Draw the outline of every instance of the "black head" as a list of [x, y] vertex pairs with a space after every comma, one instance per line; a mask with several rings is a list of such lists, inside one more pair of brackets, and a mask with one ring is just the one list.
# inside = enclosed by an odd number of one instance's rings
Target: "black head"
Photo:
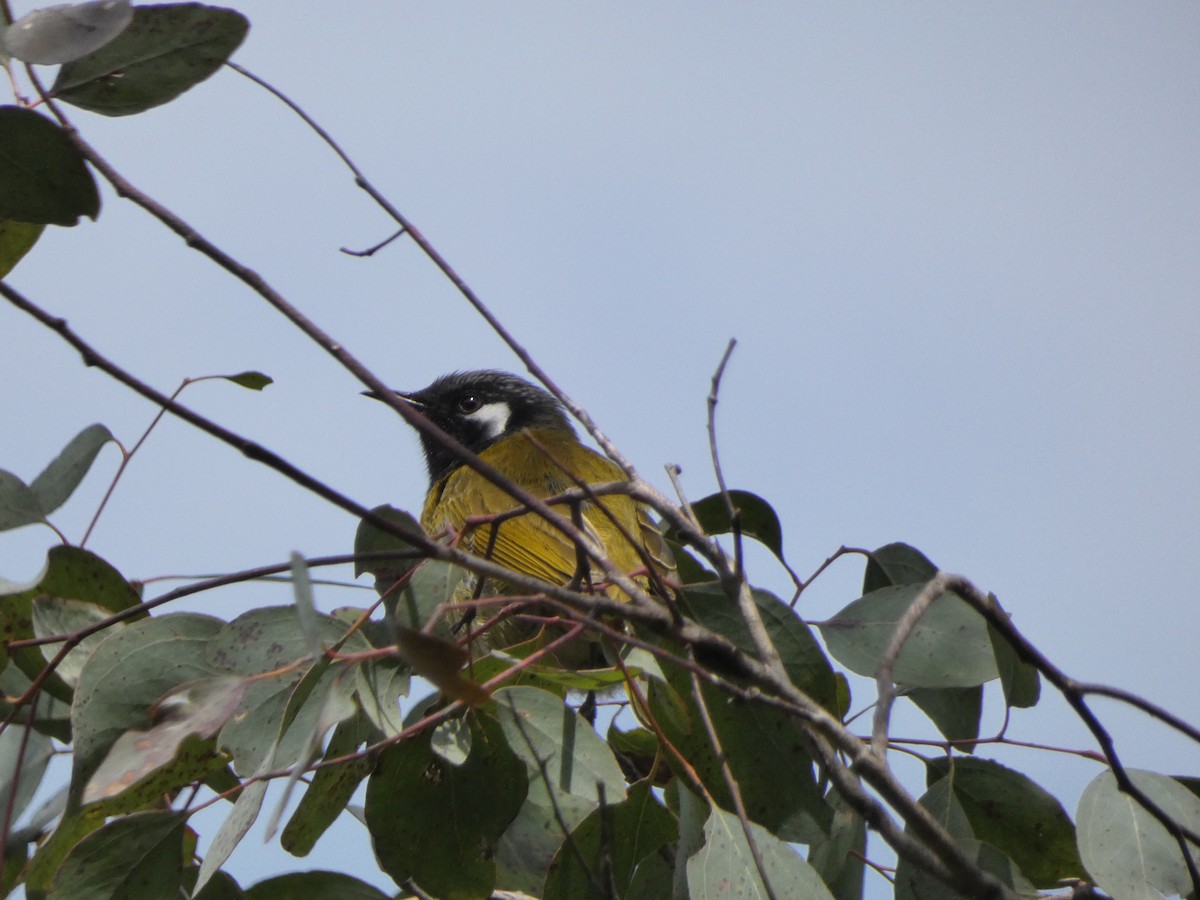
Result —
[[[490, 370], [454, 373], [441, 377], [425, 388], [411, 393], [396, 392], [418, 407], [424, 415], [475, 453], [480, 453], [498, 440], [527, 428], [548, 428], [573, 430], [564, 410], [558, 401], [546, 391], [512, 374]], [[460, 464], [459, 459], [440, 445], [435, 438], [422, 434], [421, 439], [432, 486]]]

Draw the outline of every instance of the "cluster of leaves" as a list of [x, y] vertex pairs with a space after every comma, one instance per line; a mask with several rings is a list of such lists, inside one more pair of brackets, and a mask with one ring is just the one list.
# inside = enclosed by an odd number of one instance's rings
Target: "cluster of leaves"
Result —
[[[130, 7], [128, 2], [97, 2], [37, 11], [12, 24], [0, 23], [0, 59], [7, 67], [10, 58], [30, 63], [63, 64], [48, 93], [56, 99], [90, 111], [111, 116], [132, 115], [171, 101], [218, 70], [243, 40], [250, 25], [242, 15], [231, 10], [194, 3]], [[93, 176], [68, 134], [52, 119], [24, 106], [0, 106], [0, 278], [7, 274], [37, 241], [46, 225], [74, 226], [81, 217], [97, 218], [101, 199]]]
[[[685, 640], [681, 628], [583, 616], [586, 627], [604, 632], [611, 665], [587, 672], [563, 669], [538, 641], [471, 654], [440, 616], [466, 571], [398, 538], [417, 529], [409, 514], [381, 507], [358, 530], [355, 575], [373, 574], [383, 604], [318, 613], [306, 561], [289, 561], [294, 603], [249, 611], [231, 621], [158, 609], [186, 590], [144, 600], [142, 589], [105, 560], [63, 538], [30, 585], [0, 584], [0, 714], [1, 895], [22, 886], [29, 898], [201, 897], [205, 900], [382, 897], [384, 893], [343, 872], [289, 874], [243, 888], [221, 868], [262, 811], [270, 782], [285, 785], [268, 829], [288, 852], [305, 857], [337, 817], [352, 814], [365, 824], [382, 871], [407, 890], [447, 898], [487, 897], [497, 887], [543, 897], [862, 897], [868, 852], [867, 829], [888, 814], [876, 800], [837, 788], [827, 740], [798, 709], [752, 676], [763, 657], [759, 622], [789, 684], [856, 744], [848, 673], [883, 679], [882, 691], [921, 709], [942, 737], [924, 761], [927, 783], [918, 803], [973, 865], [1019, 895], [1053, 888], [1063, 879], [1084, 878], [1121, 897], [1191, 892], [1195, 862], [1144, 804], [1132, 803], [1108, 766], [1085, 791], [1074, 822], [1057, 800], [1025, 775], [978, 755], [985, 685], [995, 683], [1005, 709], [1013, 714], [1041, 699], [1039, 671], [996, 625], [957, 595], [938, 596], [897, 649], [894, 638], [938, 569], [914, 548], [894, 543], [869, 554], [861, 596], [814, 630], [769, 591], [751, 590], [748, 616], [736, 581], [709, 571], [680, 528], [672, 528], [682, 583], [672, 614], [709, 641]], [[34, 64], [63, 64], [46, 96], [104, 115], [129, 115], [168, 101], [215, 72], [244, 38], [248, 23], [233, 11], [195, 4], [131, 7], [126, 0], [107, 0], [34, 12], [0, 32], [0, 56]], [[31, 249], [46, 225], [68, 226], [99, 213], [99, 191], [73, 131], [23, 105], [0, 107], [0, 277]], [[0, 469], [0, 530], [45, 523], [68, 500], [112, 435], [96, 424], [81, 432], [31, 483]], [[736, 491], [691, 505], [702, 532], [756, 539], [783, 559], [782, 529], [772, 507], [754, 494]], [[1129, 782], [1191, 835], [1200, 834], [1200, 804], [1191, 779], [1128, 771]], [[900, 844], [894, 894], [901, 898], [958, 896]], [[48, 800], [34, 805], [53, 752], [71, 754], [70, 783]], [[192, 816], [217, 802], [229, 807], [201, 860]], [[923, 847], [928, 839], [900, 807], [910, 840]], [[437, 689], [410, 698], [415, 674]], [[260, 389], [266, 380], [249, 372], [231, 380]], [[622, 712], [597, 719], [595, 696]]]
[[[861, 897], [867, 852], [865, 819], [831, 788], [813, 757], [803, 722], [786, 710], [737, 693], [738, 675], [700, 679], [683, 646], [651, 631], [623, 652], [620, 667], [572, 673], [534, 656], [536, 645], [495, 649], [455, 676], [499, 686], [465, 704], [434, 694], [410, 701], [411, 674], [424, 661], [395, 650], [396, 630], [429, 624], [466, 572], [444, 562], [414, 558], [411, 545], [364, 521], [356, 540], [359, 573], [372, 573], [390, 600], [385, 622], [356, 607], [316, 613], [305, 562], [291, 561], [296, 604], [251, 610], [229, 622], [194, 613], [149, 614], [139, 590], [105, 561], [78, 546], [55, 546], [35, 584], [5, 588], [0, 603], [5, 649], [6, 728], [0, 738], [0, 773], [11, 802], [2, 887], [24, 884], [29, 897], [177, 896], [181, 888], [205, 898], [385, 896], [342, 872], [297, 873], [242, 889], [220, 868], [261, 811], [269, 780], [285, 781], [289, 795], [305, 771], [313, 774], [279, 836], [284, 850], [306, 856], [366, 779], [364, 820], [384, 873], [437, 897], [487, 897], [496, 886], [547, 898], [717, 896], [738, 888], [759, 896], [764, 877], [776, 896]], [[962, 600], [945, 595], [931, 607], [895, 661], [896, 680], [956, 748], [927, 759], [927, 788], [920, 800], [982, 867], [1022, 894], [1088, 873], [1120, 896], [1131, 885], [1132, 859], [1157, 861], [1158, 872], [1137, 874], [1138, 884], [1186, 892], [1186, 869], [1162, 827], [1124, 801], [1107, 772], [1091, 785], [1080, 806], [1078, 831], [1056, 799], [1020, 772], [972, 755], [985, 683], [997, 681], [1010, 707], [1030, 706], [1039, 699], [1039, 676]], [[850, 671], [873, 676], [897, 621], [936, 570], [917, 550], [896, 543], [870, 555], [862, 596], [819, 627], [830, 656]], [[792, 683], [840, 720], [850, 709], [849, 685], [805, 623], [780, 598], [756, 589], [753, 598]], [[110, 435], [94, 425], [76, 437], [31, 484], [0, 471], [0, 527], [44, 521], [74, 491]], [[680, 613], [753, 655], [754, 642], [725, 590], [691, 559], [694, 579], [679, 592]], [[189, 819], [204, 786], [231, 806], [200, 864]], [[1139, 783], [1192, 825], [1200, 822], [1200, 801], [1176, 780], [1138, 772]], [[73, 754], [70, 785], [39, 809], [27, 810], [56, 742]], [[778, 519], [764, 500], [738, 491], [747, 529], [781, 553]], [[895, 876], [897, 897], [956, 896], [902, 856]], [[612, 718], [603, 734], [576, 706], [590, 692], [623, 697], [637, 715]], [[710, 532], [729, 527], [723, 504], [711, 499], [695, 504]], [[382, 520], [410, 524], [407, 514], [381, 507]]]

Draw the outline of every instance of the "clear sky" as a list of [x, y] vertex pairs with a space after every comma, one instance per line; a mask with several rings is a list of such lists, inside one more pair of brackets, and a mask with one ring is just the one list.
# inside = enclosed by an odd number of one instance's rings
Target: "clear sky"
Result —
[[[666, 488], [662, 464], [680, 463], [693, 500], [713, 490], [704, 419], [709, 379], [729, 338], [737, 337], [717, 417], [727, 482], [765, 495], [781, 514], [789, 561], [806, 574], [842, 544], [867, 548], [902, 539], [999, 596], [1019, 627], [1071, 675], [1129, 687], [1193, 721], [1200, 720], [1192, 567], [1200, 532], [1200, 7], [1190, 3], [820, 4], [333, 4], [235, 1], [253, 25], [235, 60], [281, 87], [322, 123], [645, 474]], [[520, 365], [413, 247], [400, 241], [368, 260], [339, 254], [383, 240], [392, 227], [321, 143], [272, 97], [226, 70], [170, 105], [130, 119], [108, 120], [77, 110], [75, 123], [124, 174], [256, 270], [393, 385], [418, 388], [449, 369]], [[426, 481], [416, 440], [390, 412], [357, 396], [360, 386], [252, 294], [107, 189], [99, 223], [51, 231], [9, 280], [135, 373], [168, 392], [187, 376], [261, 369], [277, 381], [260, 396], [218, 382], [191, 387], [182, 399], [362, 501], [419, 508]], [[219, 571], [350, 549], [356, 522], [181, 423], [166, 421], [136, 458], [89, 545], [132, 578]], [[0, 465], [30, 480], [76, 431], [99, 419], [130, 445], [155, 410], [79, 360], [55, 336], [1, 305]], [[1111, 705], [1101, 705], [1127, 764], [1173, 773], [1200, 772], [1200, 752]], [[229, 864], [245, 881], [290, 867], [341, 866], [367, 838], [351, 824], [302, 861], [247, 843]], [[1097, 767], [1068, 755], [982, 750], [1037, 777], [1070, 810]], [[1092, 746], [1062, 704], [1049, 699], [1011, 724], [1010, 736], [1072, 749]], [[804, 594], [803, 615], [824, 620], [855, 597], [862, 565], [843, 561]], [[0, 577], [32, 578], [51, 534], [30, 528], [0, 536]], [[58, 521], [76, 540], [117, 462], [111, 449]], [[197, 601], [218, 615], [289, 599], [285, 590], [259, 586]], [[365, 595], [329, 589], [317, 595], [325, 608], [366, 601]], [[787, 579], [761, 559], [757, 581], [782, 593]]]

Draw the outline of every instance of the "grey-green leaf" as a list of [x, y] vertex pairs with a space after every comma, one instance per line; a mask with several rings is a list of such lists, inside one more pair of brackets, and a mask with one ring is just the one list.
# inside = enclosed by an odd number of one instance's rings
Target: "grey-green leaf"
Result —
[[541, 778], [543, 769], [554, 790], [574, 794], [599, 803], [601, 790], [607, 803], [617, 803], [625, 797], [625, 779], [609, 745], [557, 695], [537, 688], [517, 686], [502, 688], [494, 693], [498, 719], [511, 748], [530, 768], [530, 780]]
[[37, 789], [53, 751], [51, 740], [44, 735], [13, 724], [0, 731], [0, 810], [6, 810], [10, 823], [16, 823]]
[[81, 840], [69, 853], [51, 883], [47, 900], [109, 900], [116, 897], [176, 897], [179, 891], [187, 813], [154, 811], [137, 813], [113, 820]]
[[[1084, 789], [1077, 810], [1077, 841], [1082, 860], [1098, 885], [1113, 896], [1135, 900], [1159, 900], [1164, 895], [1188, 896], [1193, 888], [1186, 865], [1178, 845], [1165, 828], [1130, 796], [1120, 791], [1111, 771], [1105, 770]], [[1172, 778], [1148, 771], [1132, 769], [1126, 771], [1133, 783], [1177, 821], [1194, 832], [1200, 831], [1200, 799]], [[1193, 857], [1200, 865], [1200, 854], [1193, 850]]]
[[[770, 896], [766, 891], [750, 850], [742, 824], [736, 816], [714, 806], [704, 827], [705, 845], [686, 862], [687, 881], [691, 900], [726, 900], [731, 897], [765, 899]], [[751, 822], [750, 831], [763, 863], [765, 873], [775, 897], [792, 897], [810, 900], [834, 900], [817, 872], [790, 846], [762, 827]]]
[[97, 423], [87, 427], [72, 439], [63, 450], [30, 485], [39, 502], [43, 514], [48, 515], [64, 504], [84, 478], [102, 447], [114, 438], [104, 425]]
[[15, 529], [25, 525], [43, 522], [45, 518], [36, 494], [17, 476], [5, 470], [0, 470], [0, 531]]
[[[995, 679], [998, 672], [985, 620], [962, 600], [950, 594], [943, 594], [934, 601], [914, 627], [896, 660], [892, 675], [897, 684], [918, 687], [971, 687]], [[922, 583], [880, 588], [853, 602], [819, 627], [831, 654], [850, 670], [873, 678], [898, 622], [923, 589]]]
[[562, 843], [546, 878], [543, 900], [571, 900], [575, 898], [606, 895], [599, 879], [605, 878], [608, 886], [615, 889], [613, 896], [625, 897], [638, 864], [677, 837], [678, 827], [675, 817], [660, 804], [647, 781], [641, 781], [631, 786], [627, 799], [622, 802], [595, 810], [572, 831], [570, 843]]
[[62, 64], [79, 58], [100, 48], [120, 34], [133, 18], [130, 0], [93, 0], [85, 3], [58, 5], [32, 11], [15, 21], [4, 33], [4, 47], [13, 58], [29, 63], [49, 65]]
[[75, 739], [74, 769], [72, 779], [73, 791], [77, 798], [107, 752], [120, 735], [130, 729], [148, 729], [153, 725], [151, 711], [155, 703], [172, 689], [185, 682], [218, 674], [204, 659], [205, 647], [223, 624], [217, 619], [190, 613], [177, 613], [148, 618], [133, 623], [103, 642], [84, 664], [75, 693], [72, 722]]

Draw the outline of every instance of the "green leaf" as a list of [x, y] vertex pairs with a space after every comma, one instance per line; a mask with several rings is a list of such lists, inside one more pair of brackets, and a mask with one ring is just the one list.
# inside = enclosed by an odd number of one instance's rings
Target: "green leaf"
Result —
[[187, 813], [155, 811], [138, 813], [116, 819], [81, 840], [68, 854], [51, 885], [47, 900], [109, 900], [116, 897], [170, 897], [178, 895], [184, 857], [184, 842]]
[[974, 837], [995, 847], [1012, 859], [1024, 874], [1039, 888], [1053, 888], [1063, 878], [1084, 876], [1083, 866], [1076, 851], [1074, 827], [1058, 800], [1022, 773], [985, 759], [955, 757], [952, 762], [944, 758], [927, 761], [927, 778], [933, 783], [943, 778], [947, 781], [970, 824]]
[[[1083, 863], [1098, 886], [1115, 897], [1158, 900], [1163, 895], [1191, 896], [1192, 884], [1179, 845], [1166, 829], [1130, 796], [1120, 791], [1112, 771], [1105, 770], [1084, 789], [1077, 810], [1078, 846]], [[1195, 832], [1200, 830], [1200, 798], [1169, 777], [1144, 770], [1128, 769], [1127, 773], [1132, 783], [1179, 823]], [[1200, 865], [1200, 852], [1192, 849], [1193, 859]]]
[[30, 110], [14, 106], [0, 106], [0, 218], [35, 224], [74, 226], [81, 215], [95, 219], [100, 209], [100, 200], [95, 182], [80, 153], [59, 126], [48, 118]]
[[344, 873], [331, 871], [309, 871], [284, 874], [261, 881], [247, 889], [245, 893], [246, 900], [389, 900], [388, 896], [369, 884]]
[[[768, 895], [750, 850], [742, 824], [737, 817], [718, 808], [713, 808], [704, 827], [704, 846], [686, 862], [687, 883], [691, 900], [725, 900], [730, 897], [767, 899]], [[810, 900], [834, 900], [817, 872], [797, 854], [795, 850], [765, 829], [751, 822], [750, 831], [763, 863], [766, 876], [775, 897], [792, 897]]]
[[[739, 517], [742, 534], [756, 539], [770, 550], [779, 558], [783, 558], [781, 523], [776, 513], [765, 499], [753, 493], [742, 490], [729, 490], [728, 497]], [[730, 515], [725, 495], [718, 492], [691, 504], [692, 511], [705, 533], [711, 535], [729, 533], [733, 530], [733, 520]], [[678, 540], [678, 533], [671, 532], [672, 538]]]
[[[977, 839], [974, 835], [971, 822], [961, 804], [949, 778], [944, 778], [933, 783], [919, 801], [947, 831], [977, 866], [993, 875], [1004, 884], [1023, 896], [1036, 896], [1036, 890], [1012, 860], [998, 849]], [[895, 900], [962, 900], [962, 894], [939, 881], [919, 867], [902, 857], [897, 864], [895, 883]]]
[[107, 442], [116, 441], [107, 428], [98, 423], [87, 427], [72, 439], [63, 450], [29, 486], [38, 499], [42, 513], [47, 516], [64, 504], [84, 478], [99, 452]]
[[863, 818], [845, 802], [839, 794], [832, 792], [827, 799], [834, 811], [828, 838], [813, 844], [807, 861], [817, 872], [837, 900], [862, 900], [866, 852], [866, 827]]
[[[196, 876], [196, 883], [193, 891], [200, 891], [218, 871], [249, 830], [258, 816], [268, 784], [266, 779], [250, 780], [240, 791], [231, 810], [213, 837]], [[271, 761], [269, 756], [255, 775], [264, 775], [269, 770]]]
[[205, 660], [206, 646], [224, 624], [211, 617], [188, 613], [177, 613], [148, 618], [133, 623], [103, 642], [86, 662], [81, 673], [72, 712], [72, 723], [75, 741], [71, 790], [77, 802], [98, 766], [121, 735], [131, 729], [149, 729], [153, 724], [151, 710], [160, 698], [183, 683], [218, 674]]
[[[13, 586], [7, 591], [0, 590], [0, 632], [5, 640], [29, 639], [35, 636], [33, 615], [35, 598], [46, 596], [89, 603], [112, 612], [119, 612], [141, 602], [137, 591], [106, 561], [84, 549], [63, 545], [48, 550], [46, 567], [33, 584]], [[41, 647], [32, 646], [12, 650], [12, 659], [29, 678], [36, 678], [46, 666], [46, 658]], [[43, 685], [52, 696], [69, 702], [72, 698], [72, 688], [58, 675], [51, 675]]]
[[149, 730], [129, 729], [116, 740], [88, 783], [83, 796], [84, 804], [118, 796], [153, 773], [177, 761], [168, 790], [201, 780], [212, 771], [225, 765], [225, 760], [217, 758], [208, 744], [201, 748], [193, 746], [187, 760], [177, 760], [181, 748], [188, 737], [211, 738], [236, 711], [247, 686], [247, 679], [224, 675], [185, 683], [156, 703], [156, 722]]
[[[357, 560], [355, 564], [355, 578], [369, 572], [377, 576], [376, 590], [382, 594], [402, 575], [422, 561], [422, 553], [414, 544], [376, 526], [364, 518], [359, 524], [354, 541], [355, 554], [378, 553], [396, 551], [398, 556], [390, 558]], [[393, 523], [413, 534], [424, 533], [420, 525], [410, 513], [388, 505], [382, 505], [370, 510], [374, 515]]]
[[[776, 649], [793, 684], [827, 709], [839, 715], [836, 680], [830, 663], [807, 625], [783, 601], [766, 591], [754, 589], [752, 593], [769, 636]], [[680, 593], [677, 601], [682, 612], [704, 626], [726, 637], [749, 655], [757, 657], [755, 645], [735, 603], [731, 601], [719, 584], [702, 584], [688, 587]]]
[[503, 687], [493, 695], [497, 707], [496, 716], [511, 748], [530, 768], [530, 780], [541, 778], [540, 761], [554, 790], [574, 794], [599, 803], [602, 791], [608, 802], [615, 803], [624, 797], [625, 779], [609, 745], [558, 696], [533, 687]]
[[[344, 812], [359, 783], [370, 774], [374, 767], [374, 759], [366, 756], [320, 768], [313, 775], [312, 780], [281, 836], [281, 846], [294, 856], [306, 856], [320, 837], [340, 814]], [[360, 716], [339, 723], [329, 741], [324, 758], [330, 760], [353, 753], [368, 739], [370, 727]]]
[[562, 843], [546, 878], [543, 900], [569, 900], [580, 897], [626, 896], [637, 864], [675, 839], [678, 829], [676, 818], [659, 803], [646, 780], [631, 786], [627, 799], [620, 803], [597, 808], [572, 831], [570, 843]]
[[[1036, 666], [1020, 659], [1015, 650], [1009, 642], [996, 628], [993, 624], [989, 623], [988, 634], [995, 656], [1000, 679], [1006, 703], [1011, 707], [1026, 708], [1036, 705], [1040, 695], [1040, 677]], [[994, 595], [990, 595], [994, 602]]]
[[[818, 785], [802, 728], [788, 713], [762, 704], [732, 703], [724, 692], [706, 683], [701, 689], [712, 722], [750, 818], [785, 840], [808, 843], [825, 837], [832, 814]], [[649, 694], [652, 713], [672, 745], [680, 751], [716, 802], [733, 805], [719, 755], [704, 726], [687, 671], [663, 664], [670, 686], [651, 680]], [[674, 768], [678, 765], [671, 753], [666, 757]], [[690, 779], [688, 772], [679, 769], [680, 778]]]
[[251, 390], [257, 391], [261, 391], [267, 386], [273, 383], [273, 379], [263, 373], [255, 371], [247, 371], [235, 375], [223, 376], [226, 379], [238, 385]]
[[496, 850], [497, 884], [537, 896], [541, 894], [549, 869], [566, 836], [597, 807], [594, 801], [571, 794], [550, 790], [539, 775], [531, 778], [527, 795], [517, 815], [504, 831]]
[[981, 686], [960, 688], [914, 688], [905, 695], [927, 715], [946, 739], [957, 742], [955, 748], [967, 753], [973, 752], [974, 740], [978, 738], [981, 718], [983, 690]]
[[77, 813], [68, 810], [48, 837], [38, 847], [24, 873], [27, 897], [44, 897], [52, 881], [62, 869], [63, 860], [84, 837], [104, 825], [105, 819], [103, 814], [95, 810], [87, 810]]
[[98, 49], [113, 39], [128, 25], [132, 15], [130, 0], [93, 0], [93, 2], [57, 5], [32, 11], [14, 22], [8, 30], [3, 32], [4, 47], [12, 58], [28, 63], [54, 65], [77, 59]]
[[0, 531], [14, 529], [25, 525], [43, 522], [45, 518], [36, 494], [17, 476], [5, 470], [0, 470]]
[[[34, 637], [41, 639], [80, 632], [110, 617], [110, 611], [96, 604], [49, 595], [41, 595], [32, 600], [31, 615]], [[57, 665], [56, 675], [73, 689], [77, 685], [80, 672], [87, 659], [109, 635], [124, 627], [124, 623], [116, 623], [103, 630], [90, 634], [74, 646]], [[52, 662], [60, 651], [61, 641], [38, 645], [46, 664]]]
[[938, 568], [918, 550], [906, 544], [897, 542], [886, 545], [874, 551], [869, 557], [864, 575], [863, 594], [867, 594], [884, 587], [926, 583], [938, 574]]
[[44, 230], [44, 225], [0, 218], [0, 278], [6, 277], [35, 244]]
[[11, 722], [16, 725], [30, 724], [30, 711], [34, 713], [32, 724], [36, 732], [66, 743], [71, 743], [70, 704], [45, 691], [41, 695], [34, 711], [27, 704], [15, 710], [8, 699], [22, 697], [33, 683], [16, 664], [11, 662], [0, 672], [0, 717], [7, 719], [11, 716]]
[[[995, 679], [998, 673], [985, 620], [961, 599], [950, 594], [942, 594], [930, 606], [916, 624], [899, 654], [893, 670], [896, 684], [918, 687], [971, 687]], [[819, 625], [829, 651], [841, 663], [858, 674], [873, 678], [895, 630], [896, 624], [924, 588], [920, 583], [878, 589], [849, 604], [832, 619]]]
[[435, 729], [431, 737], [431, 750], [444, 760], [454, 766], [462, 765], [466, 761], [470, 754], [472, 742], [470, 729], [462, 719], [449, 719], [439, 724]]
[[318, 616], [315, 606], [312, 585], [307, 565], [302, 555], [293, 551], [290, 555], [290, 569], [298, 623], [311, 655], [319, 656], [325, 648], [319, 633]]
[[282, 670], [275, 674], [254, 679], [233, 717], [222, 729], [218, 737], [218, 745], [232, 755], [235, 770], [243, 776], [259, 768], [265, 758], [274, 758], [280, 767], [291, 765], [313, 753], [314, 737], [336, 724], [329, 715], [346, 717], [353, 712], [352, 696], [353, 682], [346, 675], [345, 666], [331, 667], [327, 659], [322, 658], [310, 665]]
[[527, 792], [526, 767], [509, 747], [499, 723], [485, 712], [477, 711], [470, 716], [473, 750], [463, 766], [451, 766], [431, 751], [428, 735], [420, 735], [385, 750], [367, 788], [366, 818], [380, 866], [399, 884], [411, 877], [424, 891], [448, 899], [487, 896], [496, 883], [495, 849], [499, 838], [520, 809]]
[[195, 3], [135, 7], [132, 23], [114, 40], [92, 54], [62, 66], [51, 91], [59, 99], [91, 111], [112, 116], [131, 115], [168, 102], [215, 73], [242, 42], [250, 25], [244, 16], [232, 10]]
[[0, 732], [0, 808], [11, 824], [17, 822], [37, 789], [53, 752], [52, 742], [46, 736], [11, 724]]
[[357, 666], [355, 674], [356, 681], [355, 688], [360, 707], [363, 712], [384, 737], [395, 737], [404, 727], [399, 704], [400, 699], [408, 695], [411, 677], [411, 670], [396, 658], [378, 658], [364, 661]]
[[[418, 566], [401, 588], [398, 597], [394, 592], [385, 598], [385, 606], [397, 625], [420, 630], [437, 614], [443, 605], [454, 600], [460, 584], [473, 576], [465, 569], [439, 560], [427, 559]], [[453, 622], [443, 615], [432, 630], [433, 635], [451, 637]]]

